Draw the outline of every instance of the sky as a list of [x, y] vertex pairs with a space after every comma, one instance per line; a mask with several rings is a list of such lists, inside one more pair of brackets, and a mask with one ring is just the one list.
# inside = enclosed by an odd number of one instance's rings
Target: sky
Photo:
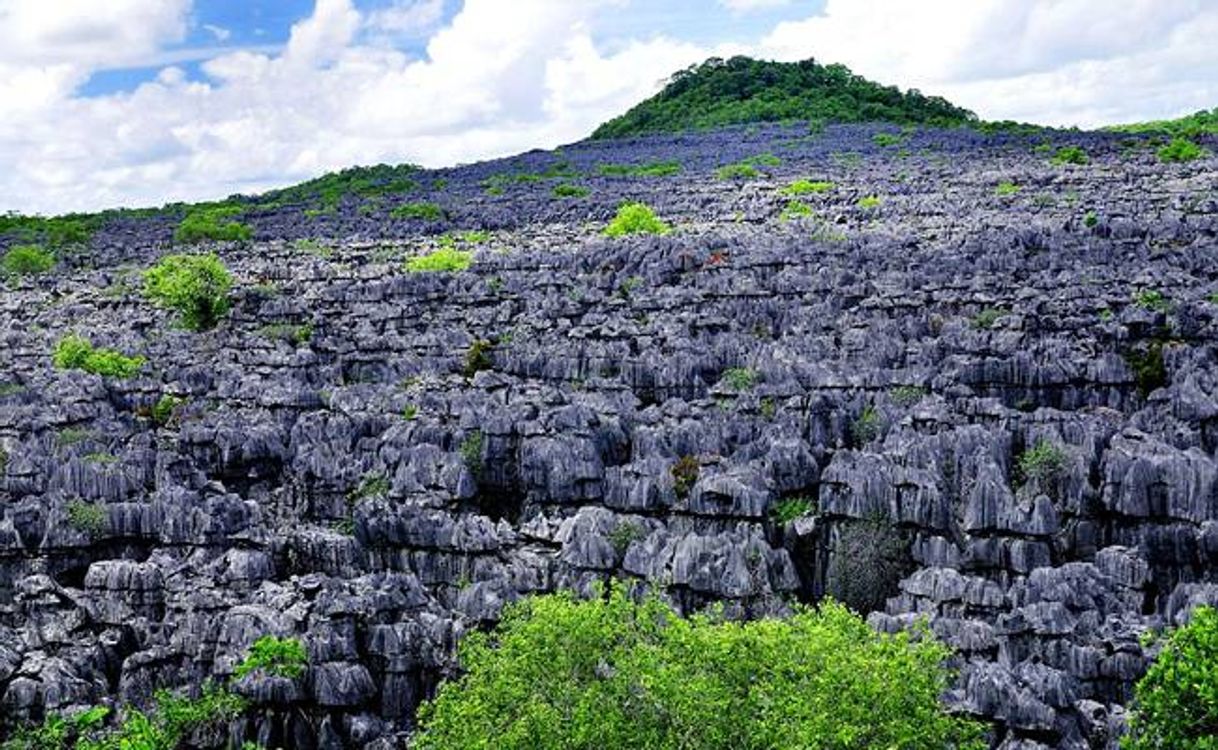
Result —
[[1218, 104], [1218, 0], [608, 0], [0, 0], [0, 212], [51, 213], [216, 198], [284, 186], [348, 165], [409, 162], [439, 168], [583, 139], [600, 123], [656, 92], [670, 73], [715, 55], [746, 54], [767, 59], [837, 61], [874, 80], [947, 97], [984, 117], [1083, 127], [1182, 115]]

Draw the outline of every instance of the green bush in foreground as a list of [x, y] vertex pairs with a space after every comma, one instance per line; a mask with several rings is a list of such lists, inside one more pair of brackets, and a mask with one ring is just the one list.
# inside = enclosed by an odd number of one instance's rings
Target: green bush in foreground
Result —
[[56, 369], [67, 370], [79, 370], [107, 377], [128, 378], [137, 374], [145, 362], [145, 358], [138, 356], [127, 356], [115, 350], [95, 348], [89, 340], [79, 335], [68, 335], [57, 342], [52, 358], [52, 364]]
[[175, 230], [174, 241], [180, 244], [193, 244], [208, 240], [219, 241], [246, 241], [252, 238], [252, 229], [233, 218], [241, 213], [241, 209], [235, 206], [197, 210], [187, 215]]
[[1062, 164], [1085, 165], [1089, 163], [1089, 157], [1085, 150], [1077, 146], [1072, 145], [1063, 147], [1057, 150], [1052, 159], [1053, 163], [1058, 164]]
[[1203, 607], [1195, 610], [1189, 624], [1173, 632], [1149, 671], [1135, 686], [1135, 699], [1130, 713], [1129, 734], [1122, 740], [1122, 748], [1129, 750], [1218, 750], [1218, 609]]
[[144, 273], [144, 293], [158, 305], [178, 312], [184, 325], [191, 330], [202, 330], [213, 327], [229, 308], [228, 293], [233, 283], [232, 277], [220, 259], [214, 254], [197, 255], [187, 254], [174, 254], [165, 257]]
[[880, 635], [843, 607], [828, 601], [817, 609], [799, 608], [791, 618], [732, 623], [710, 614], [684, 619], [653, 595], [636, 602], [624, 584], [617, 583], [602, 597], [584, 601], [567, 594], [534, 597], [508, 607], [495, 632], [467, 634], [459, 649], [464, 676], [441, 685], [436, 697], [419, 708], [420, 732], [413, 747], [419, 750], [480, 748], [523, 749], [643, 748], [667, 750], [808, 748], [934, 750], [983, 748], [980, 725], [946, 713], [938, 701], [950, 678], [942, 664], [949, 650], [928, 635]]
[[648, 234], [663, 235], [671, 232], [671, 227], [666, 223], [657, 217], [651, 208], [644, 204], [635, 202], [622, 205], [619, 209], [615, 217], [604, 230], [604, 234], [609, 237], [620, 237], [633, 234]]
[[411, 258], [406, 264], [406, 270], [413, 273], [424, 272], [457, 272], [466, 270], [472, 264], [473, 252], [460, 250], [451, 247], [442, 247], [428, 254]]
[[8, 249], [0, 260], [0, 273], [7, 276], [18, 276], [35, 275], [47, 272], [55, 266], [55, 258], [54, 254], [37, 245], [17, 245]]

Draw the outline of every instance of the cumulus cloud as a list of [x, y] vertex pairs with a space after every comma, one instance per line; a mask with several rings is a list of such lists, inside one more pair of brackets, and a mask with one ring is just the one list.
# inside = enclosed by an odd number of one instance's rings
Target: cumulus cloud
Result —
[[[782, 59], [839, 61], [874, 79], [947, 96], [987, 117], [1086, 125], [1174, 114], [1217, 104], [1218, 4], [1193, 0], [1109, 3], [1098, 0], [919, 0], [828, 0], [820, 13], [777, 25], [758, 42], [741, 43], [725, 25], [723, 43], [709, 46], [665, 35], [600, 37], [596, 30], [604, 12], [619, 13], [625, 0], [469, 0], [446, 22], [443, 0], [397, 0], [373, 12], [360, 12], [350, 0], [316, 0], [312, 14], [295, 24], [284, 47], [202, 52], [169, 47], [183, 38], [191, 10], [188, 0], [59, 1], [0, 0], [0, 164], [0, 209], [49, 212], [209, 198], [276, 187], [351, 164], [410, 161], [437, 167], [570, 142], [657, 90], [670, 73], [712, 55], [751, 54]], [[167, 67], [132, 92], [84, 98], [75, 93], [93, 71], [154, 59]], [[408, 54], [396, 39], [426, 37], [425, 54]], [[201, 80], [175, 65], [186, 59], [203, 59]], [[43, 7], [69, 3], [78, 13], [56, 13]], [[749, 0], [722, 0], [743, 11]]]
[[915, 4], [893, 0], [828, 0], [823, 11], [806, 19], [779, 24], [760, 44], [764, 54], [780, 59], [801, 59], [809, 57], [845, 63], [861, 75], [946, 96], [990, 119], [1021, 119], [1047, 124], [1091, 126], [1208, 108], [1218, 103], [1218, 46], [1211, 43], [1218, 28], [1218, 4], [1201, 0], [1127, 0], [1118, 4], [1100, 0], [968, 0], [921, 0]]

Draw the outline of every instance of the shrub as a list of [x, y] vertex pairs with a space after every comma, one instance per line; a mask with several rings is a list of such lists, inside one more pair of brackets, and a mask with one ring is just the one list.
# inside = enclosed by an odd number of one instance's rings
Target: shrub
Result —
[[386, 496], [391, 491], [391, 482], [385, 475], [375, 472], [370, 472], [362, 477], [358, 486], [347, 493], [347, 501], [349, 505], [354, 505], [364, 500]]
[[974, 329], [981, 330], [990, 329], [1001, 318], [1007, 314], [1007, 311], [1000, 308], [984, 308], [972, 318], [971, 325]]
[[1134, 294], [1133, 298], [1134, 302], [1137, 306], [1150, 311], [1168, 311], [1171, 307], [1171, 302], [1163, 293], [1157, 290], [1143, 290]]
[[462, 441], [459, 447], [459, 453], [466, 466], [476, 478], [482, 475], [484, 467], [483, 459], [484, 435], [481, 430], [475, 430], [466, 436]]
[[760, 171], [753, 165], [746, 162], [725, 165], [716, 169], [715, 174], [718, 179], [723, 180], [748, 180], [760, 177]]
[[582, 186], [564, 183], [556, 186], [552, 189], [552, 193], [555, 197], [564, 198], [580, 198], [588, 196], [590, 192], [588, 188]]
[[1129, 732], [1121, 744], [1127, 750], [1150, 750], [1167, 749], [1218, 750], [1218, 610], [1201, 606], [1192, 612], [1190, 623], [1172, 632], [1147, 674], [1135, 685], [1135, 697], [1129, 717]]
[[805, 203], [791, 199], [785, 206], [780, 216], [781, 220], [788, 221], [812, 217], [814, 213], [813, 209]]
[[861, 197], [857, 202], [857, 207], [864, 209], [872, 209], [877, 208], [881, 205], [882, 201], [878, 196], [872, 195]]
[[259, 671], [266, 675], [294, 679], [298, 678], [304, 674], [308, 665], [308, 654], [302, 642], [296, 638], [281, 638], [271, 635], [265, 635], [256, 640], [250, 648], [245, 659], [234, 669], [234, 677], [239, 679], [255, 671]]
[[1085, 165], [1089, 163], [1089, 156], [1085, 150], [1078, 146], [1072, 145], [1062, 147], [1057, 150], [1052, 159], [1053, 163], [1058, 164], [1064, 164]]
[[883, 148], [888, 147], [893, 147], [899, 145], [904, 142], [904, 137], [898, 134], [883, 132], [872, 135], [872, 139], [875, 144]]
[[652, 209], [643, 203], [624, 203], [619, 209], [615, 217], [603, 231], [606, 236], [615, 238], [633, 234], [646, 234], [663, 235], [671, 232], [671, 227], [656, 216]]
[[674, 175], [682, 172], [682, 165], [675, 161], [661, 161], [638, 164], [603, 164], [598, 167], [598, 173], [603, 176], [618, 177], [661, 177]]
[[97, 503], [89, 503], [81, 501], [73, 501], [68, 503], [66, 507], [69, 524], [75, 529], [92, 537], [96, 536], [105, 530], [108, 520], [108, 515], [104, 505]]
[[1021, 190], [1021, 186], [1009, 181], [1003, 181], [996, 186], [994, 191], [997, 196], [1003, 197], [1015, 195]]
[[1019, 474], [1024, 482], [1033, 482], [1042, 483], [1057, 479], [1066, 470], [1067, 456], [1063, 448], [1056, 444], [1044, 439], [1037, 441], [1034, 447], [1023, 452], [1019, 458], [1018, 465]]
[[638, 525], [629, 521], [622, 520], [618, 522], [610, 532], [608, 538], [617, 555], [623, 555], [633, 542], [644, 538], [645, 534], [644, 529]]
[[1187, 162], [1206, 157], [1206, 151], [1192, 141], [1182, 137], [1176, 136], [1167, 144], [1158, 149], [1157, 153], [1158, 157], [1162, 162], [1169, 163]]
[[55, 368], [63, 370], [79, 370], [107, 377], [126, 378], [135, 376], [143, 366], [146, 358], [138, 356], [131, 357], [110, 349], [96, 349], [89, 340], [78, 335], [68, 335], [57, 342], [52, 358], [52, 362]]
[[917, 403], [927, 395], [927, 391], [924, 387], [913, 385], [903, 385], [893, 388], [890, 394], [893, 401], [900, 406], [911, 406]]
[[490, 354], [494, 346], [491, 341], [479, 339], [473, 342], [467, 351], [465, 357], [463, 372], [466, 377], [471, 377], [480, 371], [492, 369], [493, 363]]
[[144, 272], [144, 294], [159, 306], [176, 311], [183, 325], [189, 329], [198, 331], [213, 327], [229, 308], [228, 294], [233, 284], [233, 278], [221, 260], [214, 254], [171, 254], [160, 259], [156, 265]]
[[806, 179], [800, 179], [791, 183], [780, 191], [784, 195], [795, 197], [810, 194], [819, 194], [829, 192], [835, 188], [835, 183], [826, 181], [814, 181]]
[[880, 436], [883, 427], [881, 418], [874, 406], [868, 404], [850, 426], [850, 431], [856, 445], [864, 445], [874, 440]]
[[674, 491], [677, 497], [683, 499], [688, 497], [690, 492], [698, 479], [700, 471], [700, 466], [696, 457], [687, 455], [678, 458], [670, 469], [670, 474], [673, 480]]
[[411, 273], [432, 272], [459, 272], [468, 269], [472, 263], [473, 252], [460, 250], [450, 247], [442, 247], [430, 253], [412, 258], [406, 262], [406, 270]]
[[434, 222], [445, 220], [446, 216], [445, 211], [435, 203], [423, 202], [415, 202], [401, 205], [390, 211], [391, 217]]
[[812, 499], [804, 497], [782, 499], [776, 503], [772, 511], [772, 517], [777, 525], [784, 526], [798, 518], [810, 515], [815, 507], [815, 503]]
[[723, 372], [722, 382], [732, 389], [738, 391], [743, 391], [751, 389], [757, 383], [757, 374], [754, 370], [747, 368], [731, 368]]
[[614, 583], [607, 595], [581, 601], [566, 593], [529, 598], [507, 607], [494, 633], [470, 632], [458, 647], [463, 676], [442, 684], [434, 699], [420, 706], [416, 750], [450, 750], [479, 747], [524, 750], [631, 748], [702, 750], [725, 748], [901, 748], [905, 750], [982, 749], [980, 724], [946, 713], [939, 701], [951, 678], [943, 664], [950, 651], [928, 634], [878, 634], [842, 606], [827, 601], [816, 609], [797, 606], [792, 617], [739, 623], [708, 614], [683, 619], [653, 594], [637, 598], [621, 583]]
[[56, 263], [54, 254], [37, 245], [17, 245], [10, 248], [0, 259], [0, 271], [7, 276], [22, 276], [42, 274], [52, 269]]
[[866, 519], [850, 519], [839, 523], [830, 548], [829, 560], [825, 570], [826, 593], [860, 614], [883, 610], [888, 598], [897, 592], [899, 583], [910, 571], [912, 566], [908, 540], [882, 515]]
[[237, 221], [232, 218], [241, 214], [241, 209], [236, 207], [222, 207], [194, 211], [186, 216], [175, 230], [174, 241], [181, 244], [195, 244], [206, 240], [221, 241], [246, 241], [252, 238], [252, 228]]
[[184, 399], [180, 397], [170, 394], [163, 394], [152, 407], [151, 414], [154, 422], [159, 425], [166, 425], [172, 420], [179, 407], [184, 403]]
[[1159, 341], [1152, 341], [1145, 344], [1139, 344], [1125, 351], [1124, 358], [1126, 363], [1132, 372], [1139, 391], [1143, 398], [1147, 397], [1153, 391], [1166, 385], [1169, 379], [1163, 356], [1163, 343]]

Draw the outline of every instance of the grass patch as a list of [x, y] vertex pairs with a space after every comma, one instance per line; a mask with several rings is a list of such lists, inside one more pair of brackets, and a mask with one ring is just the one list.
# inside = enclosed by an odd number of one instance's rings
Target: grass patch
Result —
[[827, 181], [815, 181], [807, 179], [799, 179], [789, 184], [780, 191], [784, 195], [794, 197], [813, 194], [821, 194], [829, 192], [835, 188], [835, 183]]
[[449, 247], [441, 247], [433, 252], [412, 258], [406, 262], [406, 270], [411, 273], [442, 272], [459, 272], [468, 269], [472, 263], [473, 255], [472, 251], [464, 251]]

